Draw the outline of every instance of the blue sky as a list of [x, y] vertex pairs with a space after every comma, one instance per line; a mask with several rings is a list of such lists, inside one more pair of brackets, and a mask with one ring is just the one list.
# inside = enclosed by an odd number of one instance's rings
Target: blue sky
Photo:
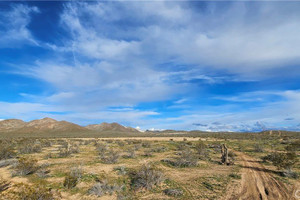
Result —
[[27, 121], [48, 116], [60, 120], [66, 120], [83, 125], [115, 121], [127, 126], [139, 127], [143, 129], [163, 129], [221, 131], [260, 131], [266, 129], [300, 130], [300, 21], [300, 2], [212, 2], [154, 1], [138, 2], [134, 1], [44, 2], [0, 2], [0, 119], [17, 118]]

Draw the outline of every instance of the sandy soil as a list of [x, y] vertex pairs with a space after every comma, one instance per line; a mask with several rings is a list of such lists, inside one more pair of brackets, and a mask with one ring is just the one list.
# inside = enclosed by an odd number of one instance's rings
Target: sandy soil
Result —
[[248, 200], [281, 200], [296, 199], [293, 194], [292, 189], [287, 187], [287, 185], [276, 179], [272, 176], [271, 171], [262, 166], [260, 163], [253, 158], [244, 154], [240, 152], [236, 152], [237, 156], [241, 159], [241, 164], [243, 168], [241, 172], [242, 172], [242, 178], [239, 193], [233, 194], [234, 190], [229, 191], [226, 198], [231, 200], [235, 199]]

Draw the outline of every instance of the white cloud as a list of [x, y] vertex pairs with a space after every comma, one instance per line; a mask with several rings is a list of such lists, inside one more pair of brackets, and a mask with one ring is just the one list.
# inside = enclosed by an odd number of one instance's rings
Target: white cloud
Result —
[[33, 37], [30, 31], [27, 26], [30, 22], [31, 19], [30, 14], [39, 12], [39, 9], [36, 7], [30, 7], [26, 5], [22, 4], [12, 4], [11, 9], [7, 11], [1, 11], [0, 16], [0, 24], [1, 28], [0, 33], [1, 36], [0, 41], [0, 48], [15, 48], [22, 44], [25, 44], [38, 45], [38, 43]]
[[[36, 103], [0, 103], [0, 110], [3, 109], [3, 116], [21, 117], [27, 115], [31, 117], [41, 116], [41, 112], [66, 112], [62, 115], [52, 115], [59, 118], [68, 119], [75, 122], [97, 120], [126, 121], [144, 128], [164, 128], [193, 129], [192, 124], [197, 123], [207, 124], [206, 130], [232, 130], [257, 128], [257, 121], [273, 127], [280, 123], [288, 115], [299, 121], [299, 91], [271, 92], [256, 92], [227, 97], [215, 97], [233, 103], [225, 105], [190, 110], [186, 105], [185, 98], [173, 103], [169, 108], [183, 109], [184, 113], [180, 116], [163, 119], [144, 119], [150, 116], [158, 116], [159, 112], [135, 110], [134, 106], [141, 103], [173, 99], [181, 94], [190, 94], [194, 92], [193, 80], [203, 80], [204, 84], [212, 84], [235, 80], [257, 80], [299, 74], [298, 66], [300, 59], [300, 38], [299, 5], [292, 2], [285, 4], [279, 2], [271, 4], [258, 2], [231, 2], [224, 8], [222, 3], [207, 3], [202, 10], [193, 5], [202, 2], [161, 2], [100, 2], [82, 3], [66, 2], [61, 18], [60, 24], [72, 37], [62, 42], [63, 46], [56, 44], [44, 44], [62, 55], [46, 60], [41, 60], [30, 66], [22, 67], [18, 73], [44, 81], [53, 86], [55, 91], [52, 95], [35, 97], [27, 95], [28, 98], [33, 98]], [[37, 8], [25, 6], [14, 6], [11, 11], [0, 15], [7, 16], [7, 30], [0, 32], [4, 37], [0, 39], [0, 46], [8, 45], [13, 41], [24, 41], [34, 44], [36, 43], [27, 27], [30, 21], [30, 13], [38, 12]], [[237, 109], [233, 102], [261, 102], [261, 106], [245, 110]], [[123, 106], [134, 108], [116, 111], [108, 110], [112, 106]], [[273, 95], [284, 99], [269, 103], [265, 100]], [[68, 57], [63, 56], [73, 54], [73, 60]], [[211, 124], [218, 120], [222, 124]], [[294, 122], [285, 122], [292, 126]], [[235, 123], [237, 118], [242, 123]]]

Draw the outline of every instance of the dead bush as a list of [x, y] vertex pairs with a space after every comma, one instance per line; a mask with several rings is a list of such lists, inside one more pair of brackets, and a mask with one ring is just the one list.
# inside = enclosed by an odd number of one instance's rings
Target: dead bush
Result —
[[74, 188], [79, 182], [81, 178], [83, 173], [81, 168], [77, 167], [73, 168], [72, 168], [68, 174], [66, 176], [64, 180], [64, 184], [63, 182], [64, 187], [68, 188], [69, 189]]
[[37, 160], [35, 158], [31, 157], [20, 157], [17, 162], [13, 167], [13, 176], [17, 176], [17, 175], [21, 176], [28, 175], [34, 173], [40, 168], [37, 164]]
[[160, 184], [164, 179], [164, 176], [162, 172], [154, 167], [150, 164], [145, 164], [140, 168], [129, 173], [129, 176], [131, 180], [131, 187], [134, 189], [151, 189], [155, 186]]
[[100, 156], [101, 161], [106, 164], [113, 164], [117, 163], [120, 156], [120, 152], [115, 150], [108, 150], [108, 151], [101, 155]]
[[93, 195], [97, 195], [95, 196], [100, 197], [107, 194], [111, 195], [116, 192], [120, 192], [123, 186], [120, 186], [116, 184], [108, 184], [106, 180], [105, 181], [99, 182], [98, 182], [95, 184], [88, 190], [88, 194]]

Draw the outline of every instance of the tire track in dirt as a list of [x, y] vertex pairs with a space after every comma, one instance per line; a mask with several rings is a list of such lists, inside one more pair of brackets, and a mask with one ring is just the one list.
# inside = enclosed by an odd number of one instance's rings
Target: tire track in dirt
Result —
[[242, 170], [242, 177], [240, 189], [239, 194], [234, 196], [229, 197], [230, 195], [226, 195], [228, 199], [253, 200], [287, 200], [294, 199], [293, 191], [288, 188], [285, 184], [278, 180], [277, 180], [272, 176], [271, 171], [265, 168], [255, 159], [240, 152], [236, 152], [237, 155], [241, 162]]

